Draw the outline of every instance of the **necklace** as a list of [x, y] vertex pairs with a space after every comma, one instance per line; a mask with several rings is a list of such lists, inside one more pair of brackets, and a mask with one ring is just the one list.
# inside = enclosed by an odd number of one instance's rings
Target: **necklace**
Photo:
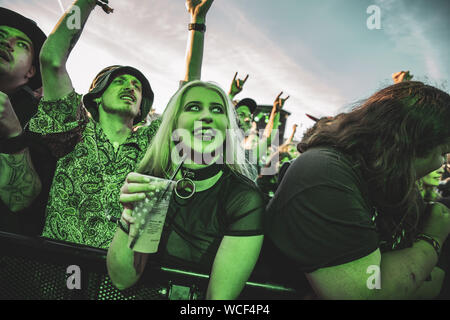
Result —
[[181, 168], [183, 175], [183, 177], [185, 177], [195, 181], [200, 181], [205, 180], [209, 178], [211, 178], [216, 175], [222, 170], [224, 169], [224, 166], [220, 164], [215, 163], [209, 166], [197, 169], [193, 169], [184, 167]]

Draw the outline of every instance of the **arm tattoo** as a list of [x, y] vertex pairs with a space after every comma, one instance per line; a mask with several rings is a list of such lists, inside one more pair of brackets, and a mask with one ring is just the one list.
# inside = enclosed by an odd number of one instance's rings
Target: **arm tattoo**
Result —
[[21, 210], [29, 206], [39, 193], [41, 190], [41, 182], [37, 174], [31, 161], [29, 150], [27, 148], [25, 152], [17, 154], [0, 154], [0, 199], [14, 212]]

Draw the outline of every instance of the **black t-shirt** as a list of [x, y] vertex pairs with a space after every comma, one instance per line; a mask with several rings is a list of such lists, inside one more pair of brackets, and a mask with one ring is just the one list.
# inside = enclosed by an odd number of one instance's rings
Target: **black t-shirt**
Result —
[[283, 178], [274, 197], [268, 206], [265, 221], [265, 232], [270, 239], [283, 253], [296, 262], [299, 272], [311, 272], [320, 268], [338, 265], [367, 256], [379, 247], [379, 239], [374, 221], [376, 213], [368, 198], [367, 186], [360, 171], [347, 157], [335, 150], [328, 148], [314, 148], [304, 153], [291, 164]]
[[224, 236], [251, 236], [263, 234], [262, 217], [266, 205], [260, 192], [252, 181], [238, 174], [233, 173], [226, 168], [223, 175], [215, 185], [208, 189], [194, 194], [190, 199], [183, 200], [177, 197], [174, 192], [169, 208], [160, 246], [165, 248], [162, 259], [164, 265], [179, 266], [193, 271], [209, 273], [219, 246]]

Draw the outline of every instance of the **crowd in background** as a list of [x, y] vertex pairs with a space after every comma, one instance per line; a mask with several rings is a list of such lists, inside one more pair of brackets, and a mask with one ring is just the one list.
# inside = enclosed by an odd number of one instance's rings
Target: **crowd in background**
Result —
[[[111, 280], [120, 289], [130, 288], [139, 280], [149, 259], [157, 259], [162, 264], [210, 274], [206, 297], [210, 299], [236, 299], [253, 271], [306, 291], [304, 296], [326, 298], [371, 298], [374, 291], [366, 290], [367, 266], [381, 266], [383, 281], [381, 298], [436, 298], [448, 285], [448, 245], [445, 241], [449, 232], [450, 170], [449, 95], [440, 90], [412, 80], [410, 72], [401, 71], [393, 75], [394, 84], [376, 93], [364, 103], [348, 113], [319, 118], [309, 115], [316, 123], [304, 133], [301, 141], [294, 141], [297, 125], [286, 132], [287, 139], [278, 138], [283, 106], [290, 96], [282, 99], [283, 91], [276, 96], [263, 130], [257, 129], [258, 104], [251, 98], [237, 99], [250, 75], [240, 80], [236, 71], [228, 93], [212, 82], [201, 81], [206, 16], [214, 0], [186, 0], [190, 18], [185, 78], [161, 115], [156, 115], [152, 106], [154, 94], [149, 80], [137, 67], [114, 65], [101, 70], [92, 82], [89, 92], [83, 95], [75, 91], [65, 64], [83, 29], [67, 28], [68, 13], [63, 15], [48, 39], [34, 22], [8, 9], [0, 8], [0, 170], [1, 209], [0, 230], [47, 238], [108, 250], [107, 265]], [[158, 252], [136, 252], [128, 245], [133, 226], [137, 225], [136, 204], [156, 196], [162, 186], [149, 183], [148, 175], [180, 182], [171, 198]], [[78, 0], [73, 4], [80, 8], [82, 27], [86, 24], [90, 14], [99, 4], [106, 13], [112, 13], [107, 1]], [[439, 162], [447, 154], [445, 164]]]

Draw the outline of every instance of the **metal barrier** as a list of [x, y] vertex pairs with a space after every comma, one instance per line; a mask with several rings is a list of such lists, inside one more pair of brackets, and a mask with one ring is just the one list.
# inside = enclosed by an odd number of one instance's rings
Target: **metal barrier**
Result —
[[[72, 244], [39, 237], [29, 237], [4, 232], [0, 232], [0, 299], [47, 300], [189, 300], [204, 299], [209, 277], [205, 275], [184, 270], [159, 266], [150, 262], [138, 283], [129, 289], [120, 291], [113, 285], [107, 273], [106, 264], [106, 250]], [[297, 299], [296, 290], [272, 283], [249, 280], [241, 294], [240, 299], [263, 299], [267, 300], [284, 299]], [[80, 283], [79, 288], [71, 286], [72, 268], [79, 267]]]

